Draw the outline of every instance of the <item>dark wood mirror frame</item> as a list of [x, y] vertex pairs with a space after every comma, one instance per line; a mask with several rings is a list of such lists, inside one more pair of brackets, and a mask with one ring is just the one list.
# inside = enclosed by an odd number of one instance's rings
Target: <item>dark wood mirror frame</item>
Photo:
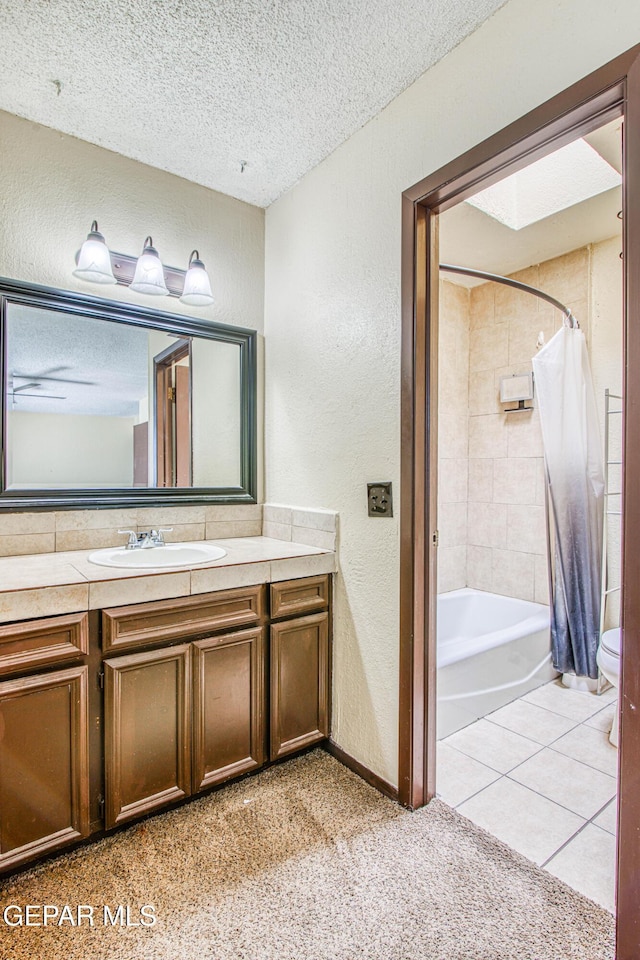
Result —
[[[2, 437], [0, 467], [0, 512], [13, 511], [205, 504], [255, 503], [257, 492], [257, 453], [256, 414], [257, 390], [256, 331], [169, 313], [118, 301], [113, 301], [78, 293], [0, 278], [0, 381], [2, 388], [0, 402], [1, 433]], [[194, 487], [63, 490], [50, 489], [6, 490], [6, 431], [6, 319], [8, 305], [12, 303], [61, 311], [67, 313], [163, 331], [177, 336], [205, 338], [238, 345], [240, 356], [241, 420], [240, 453], [240, 485], [236, 487]]]

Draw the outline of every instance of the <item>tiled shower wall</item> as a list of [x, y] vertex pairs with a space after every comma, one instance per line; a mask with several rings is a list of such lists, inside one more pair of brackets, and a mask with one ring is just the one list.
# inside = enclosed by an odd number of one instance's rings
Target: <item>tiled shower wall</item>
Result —
[[[548, 582], [542, 441], [537, 406], [530, 412], [505, 413], [499, 398], [500, 376], [531, 371], [539, 333], [548, 341], [563, 323], [562, 313], [538, 298], [503, 285], [488, 283], [472, 289], [470, 297], [469, 426], [469, 478], [467, 584], [471, 587], [526, 600], [548, 603]], [[589, 250], [584, 248], [518, 272], [513, 278], [548, 292], [567, 305], [580, 321], [583, 332], [588, 335]]]
[[[468, 290], [448, 282], [441, 283], [439, 379], [440, 477], [439, 502], [439, 590], [443, 592], [466, 586], [527, 600], [548, 603], [548, 584], [542, 443], [537, 408], [530, 412], [505, 413], [499, 401], [499, 377], [529, 371], [540, 332], [547, 342], [563, 322], [560, 312], [540, 299], [496, 283], [486, 283]], [[614, 238], [515, 273], [512, 277], [550, 293], [571, 308], [589, 342], [592, 290], [600, 289], [607, 269], [608, 290], [619, 266], [618, 239]], [[603, 351], [599, 344], [593, 352], [592, 361], [598, 406], [603, 406], [603, 385], [617, 386], [612, 370], [620, 366], [621, 313], [614, 296], [609, 310], [600, 308], [601, 321], [606, 327], [599, 339], [610, 344], [609, 370], [600, 376]], [[468, 343], [468, 372], [464, 378], [465, 343]], [[467, 424], [462, 424], [462, 405], [467, 402]], [[468, 341], [463, 329], [467, 303]]]
[[469, 322], [470, 292], [468, 288], [440, 280], [439, 377], [439, 450], [438, 523], [440, 535], [440, 544], [438, 556], [440, 592], [466, 587], [467, 569], [467, 535], [469, 388]]

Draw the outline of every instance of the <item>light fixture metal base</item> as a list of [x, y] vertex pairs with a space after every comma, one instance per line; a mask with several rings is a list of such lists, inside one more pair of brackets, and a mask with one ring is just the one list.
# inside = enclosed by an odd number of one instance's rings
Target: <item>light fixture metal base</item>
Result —
[[[129, 286], [134, 278], [138, 257], [123, 254], [113, 251], [109, 251], [113, 273], [118, 285]], [[163, 264], [164, 280], [170, 296], [178, 298], [182, 295], [186, 271]], [[77, 265], [80, 250], [75, 257]]]

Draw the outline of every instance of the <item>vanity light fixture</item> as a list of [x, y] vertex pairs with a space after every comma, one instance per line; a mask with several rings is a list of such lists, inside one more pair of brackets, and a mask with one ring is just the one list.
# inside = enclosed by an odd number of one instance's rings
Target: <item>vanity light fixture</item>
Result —
[[163, 265], [150, 235], [145, 239], [143, 251], [138, 258], [109, 250], [102, 234], [98, 232], [97, 222], [93, 220], [90, 232], [80, 251], [76, 255], [76, 268], [72, 275], [88, 282], [129, 286], [135, 292], [153, 296], [170, 296], [178, 298], [186, 305], [204, 307], [214, 303], [209, 276], [196, 249], [191, 252], [187, 271]]
[[188, 269], [186, 274], [183, 291], [179, 301], [187, 305], [200, 306], [211, 305], [214, 301], [212, 294], [210, 280], [207, 272], [197, 250], [193, 250], [190, 256]]
[[151, 235], [145, 239], [142, 253], [137, 261], [134, 277], [129, 287], [136, 292], [156, 296], [167, 296], [169, 291], [165, 283], [163, 266], [157, 251], [154, 247]]
[[103, 284], [117, 284], [112, 268], [110, 254], [103, 235], [98, 230], [97, 220], [91, 223], [91, 229], [78, 255], [76, 268], [73, 272], [74, 276], [86, 281]]

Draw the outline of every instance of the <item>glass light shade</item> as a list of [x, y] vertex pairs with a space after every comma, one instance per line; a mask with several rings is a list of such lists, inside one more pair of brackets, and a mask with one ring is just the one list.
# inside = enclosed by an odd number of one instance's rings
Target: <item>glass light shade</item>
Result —
[[129, 287], [136, 292], [156, 296], [165, 296], [170, 294], [165, 283], [163, 266], [156, 250], [153, 246], [152, 240], [149, 236], [145, 241], [143, 252], [137, 261], [134, 277]]
[[199, 258], [197, 251], [193, 251], [190, 258], [189, 265], [185, 278], [183, 292], [180, 298], [180, 302], [193, 306], [205, 306], [213, 304], [214, 300], [211, 289], [209, 277], [203, 263]]
[[91, 230], [81, 248], [73, 275], [78, 278], [90, 282], [102, 284], [116, 284], [117, 281], [113, 274], [109, 250], [102, 234], [97, 231], [97, 221], [93, 221]]

